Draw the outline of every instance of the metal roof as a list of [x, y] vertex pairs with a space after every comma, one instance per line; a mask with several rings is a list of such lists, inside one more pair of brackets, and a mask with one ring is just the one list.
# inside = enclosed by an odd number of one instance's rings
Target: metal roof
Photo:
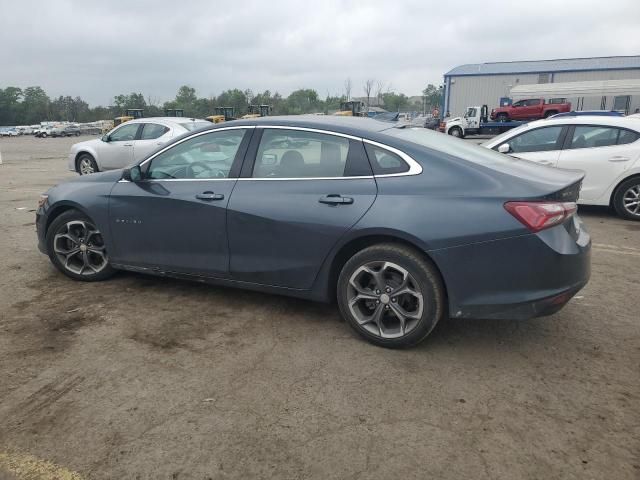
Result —
[[620, 95], [640, 95], [640, 79], [628, 79], [624, 80], [606, 80], [575, 82], [565, 82], [540, 84], [518, 85], [510, 89], [510, 94], [514, 100], [525, 98], [552, 97], [574, 97]]
[[569, 71], [617, 70], [622, 69], [640, 69], [640, 55], [636, 56], [594, 57], [582, 58], [528, 61], [498, 62], [462, 65], [454, 68], [445, 74], [445, 76], [484, 75], [493, 75], [523, 73], [547, 73]]

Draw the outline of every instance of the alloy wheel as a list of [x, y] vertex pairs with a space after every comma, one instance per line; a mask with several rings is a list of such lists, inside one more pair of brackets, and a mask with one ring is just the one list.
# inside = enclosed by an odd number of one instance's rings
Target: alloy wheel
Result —
[[74, 220], [63, 225], [55, 236], [53, 242], [53, 249], [56, 256], [65, 269], [79, 275], [92, 275], [101, 272], [108, 264], [108, 259], [101, 233], [89, 222], [82, 220]]
[[391, 262], [369, 262], [356, 269], [349, 279], [347, 297], [349, 310], [359, 325], [370, 333], [381, 338], [400, 338], [411, 332], [418, 324], [422, 316], [424, 308], [424, 299], [418, 283], [408, 271], [399, 265]]
[[637, 184], [632, 186], [624, 193], [623, 198], [623, 204], [626, 211], [630, 214], [636, 216], [640, 216], [640, 185]]
[[95, 173], [95, 170], [93, 165], [91, 159], [87, 157], [84, 157], [80, 160], [79, 165], [81, 174], [84, 175]]

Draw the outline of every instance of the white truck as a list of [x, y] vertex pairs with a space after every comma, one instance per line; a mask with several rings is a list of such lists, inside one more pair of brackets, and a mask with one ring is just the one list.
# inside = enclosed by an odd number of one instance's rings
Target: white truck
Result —
[[489, 113], [487, 105], [481, 106], [472, 106], [467, 108], [464, 116], [448, 119], [441, 123], [440, 131], [456, 137], [463, 138], [468, 135], [493, 135], [501, 133], [527, 122], [521, 121], [489, 121], [488, 114]]

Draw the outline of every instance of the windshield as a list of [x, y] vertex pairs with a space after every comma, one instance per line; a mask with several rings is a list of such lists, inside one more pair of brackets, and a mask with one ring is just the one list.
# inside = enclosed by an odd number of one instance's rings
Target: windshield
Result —
[[194, 122], [182, 123], [181, 124], [185, 129], [189, 131], [193, 131], [209, 125], [211, 125], [211, 123], [207, 121], [198, 121]]
[[394, 128], [384, 132], [394, 136], [432, 149], [447, 154], [475, 163], [492, 166], [509, 165], [523, 161], [468, 142], [443, 134], [420, 128], [406, 128], [402, 129]]

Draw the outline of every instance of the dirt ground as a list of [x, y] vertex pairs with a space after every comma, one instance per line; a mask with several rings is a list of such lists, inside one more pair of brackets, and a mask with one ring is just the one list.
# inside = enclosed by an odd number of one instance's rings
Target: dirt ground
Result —
[[77, 283], [59, 274], [37, 249], [33, 215], [39, 193], [74, 174], [66, 170], [66, 153], [75, 139], [18, 138], [0, 139], [0, 421], [0, 479], [223, 479], [227, 478], [330, 479], [639, 479], [640, 469], [640, 224], [617, 219], [605, 209], [580, 208], [594, 241], [592, 279], [588, 286], [556, 315], [524, 322], [444, 320], [425, 343], [408, 351], [391, 351], [375, 347], [354, 336], [334, 307], [280, 297], [124, 273], [105, 283]]

